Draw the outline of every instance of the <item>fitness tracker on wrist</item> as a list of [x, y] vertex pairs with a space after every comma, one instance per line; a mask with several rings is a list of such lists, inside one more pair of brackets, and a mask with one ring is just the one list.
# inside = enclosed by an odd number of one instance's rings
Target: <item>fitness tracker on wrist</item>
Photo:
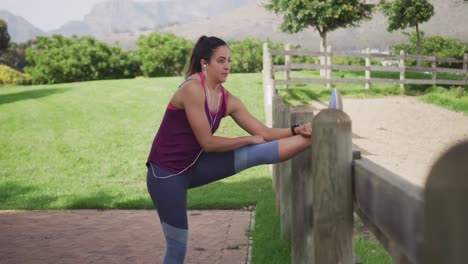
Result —
[[295, 133], [295, 128], [301, 126], [299, 124], [295, 124], [291, 126], [291, 131], [293, 136], [297, 135], [296, 131]]

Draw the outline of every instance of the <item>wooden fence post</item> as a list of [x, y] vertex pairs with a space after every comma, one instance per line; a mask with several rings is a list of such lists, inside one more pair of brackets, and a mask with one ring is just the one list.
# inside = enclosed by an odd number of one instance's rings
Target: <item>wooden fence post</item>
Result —
[[432, 78], [433, 86], [435, 87], [437, 84], [437, 70], [436, 72], [437, 64], [437, 59], [436, 54], [437, 53], [433, 52], [433, 56], [432, 60], [433, 59], [431, 63], [432, 73]]
[[272, 111], [273, 113], [272, 104], [272, 100], [275, 93], [274, 77], [272, 60], [272, 56], [268, 47], [268, 43], [264, 43], [263, 48], [263, 78], [264, 98], [265, 114], [266, 120], [266, 124], [268, 127], [272, 127]]
[[[292, 207], [291, 244], [292, 248], [291, 253], [291, 264], [306, 263], [313, 263], [313, 257], [312, 228], [312, 216], [310, 212], [313, 197], [305, 195], [312, 190], [312, 183], [311, 179], [312, 167], [312, 149], [308, 148], [301, 153], [292, 158], [291, 165], [293, 169], [291, 173], [292, 184], [291, 195]], [[304, 124], [313, 120], [314, 113], [310, 106], [300, 106], [294, 108], [291, 118], [291, 123], [300, 123]]]
[[435, 162], [427, 179], [425, 190], [425, 228], [424, 259], [423, 263], [428, 264], [448, 263], [455, 264], [463, 264], [468, 263], [468, 209], [467, 205], [468, 197], [468, 140], [453, 147], [444, 155]]
[[365, 67], [366, 65], [365, 78], [366, 82], [365, 84], [365, 88], [368, 89], [370, 88], [370, 83], [371, 75], [370, 66], [371, 68], [370, 55], [370, 49], [368, 48], [366, 48], [366, 52], [367, 56], [365, 58]]
[[463, 68], [465, 73], [464, 82], [465, 80], [465, 85], [468, 85], [468, 54], [465, 53], [464, 55], [463, 62]]
[[[285, 78], [286, 82], [285, 87], [287, 90], [290, 86], [290, 82], [291, 60], [291, 56], [290, 54], [286, 54], [285, 57], [285, 64], [286, 68], [285, 73]], [[291, 47], [290, 43], [287, 43], [285, 46], [285, 50], [286, 52], [290, 52], [291, 51]]]
[[[273, 100], [273, 106], [272, 104], [273, 112], [273, 126], [274, 128], [278, 128], [283, 127], [283, 124], [279, 124], [283, 121], [280, 120], [278, 115], [281, 113], [279, 113], [281, 106], [282, 108], [282, 98], [279, 94], [275, 94]], [[276, 185], [278, 184], [276, 178], [279, 177], [279, 173], [278, 168], [279, 164], [273, 164], [272, 167], [272, 186], [276, 196]]]
[[[296, 164], [293, 167], [292, 162], [297, 156], [290, 160], [280, 163], [280, 198], [281, 208], [280, 212], [281, 220], [281, 238], [284, 240], [291, 240], [292, 236], [293, 208], [298, 206], [297, 201], [293, 202], [293, 196], [297, 193], [293, 189], [293, 185], [297, 179], [298, 175], [305, 176], [301, 174], [303, 166], [308, 166], [303, 163], [300, 165]], [[312, 121], [313, 115], [313, 110], [308, 106], [297, 106], [299, 107], [290, 108], [290, 119], [289, 117], [290, 124], [303, 124]]]
[[404, 50], [400, 50], [400, 54], [402, 57], [399, 62], [400, 72], [400, 89], [404, 89], [405, 87], [405, 55], [405, 51]]
[[[281, 208], [281, 195], [282, 181], [281, 179], [286, 177], [289, 178], [290, 176], [290, 166], [287, 160], [276, 165], [275, 164], [274, 170], [273, 177], [275, 196], [275, 205], [277, 213], [281, 213], [282, 209]], [[283, 104], [278, 104], [275, 109], [275, 122], [278, 128], [290, 127], [290, 106]], [[288, 170], [289, 167], [289, 172]]]
[[331, 65], [332, 67], [332, 54], [331, 56], [332, 47], [330, 46], [327, 47], [326, 65], [327, 68], [326, 69], [327, 87], [329, 89], [330, 89], [332, 85], [331, 81], [332, 71]]
[[312, 216], [313, 222], [309, 222], [305, 225], [313, 226], [314, 262], [310, 263], [331, 263], [354, 264], [353, 225], [352, 182], [352, 141], [351, 120], [342, 110], [328, 109], [322, 111], [313, 119], [312, 150], [312, 159], [313, 163], [311, 179], [313, 184], [306, 184], [306, 188], [313, 188], [306, 191], [307, 201], [314, 201], [307, 205]]
[[292, 169], [291, 160], [288, 160], [281, 163], [279, 168], [280, 174], [279, 183], [280, 181], [280, 190], [279, 194], [280, 198], [280, 212], [281, 234], [281, 240], [291, 241], [291, 233], [292, 211], [292, 199], [291, 201], [292, 192], [291, 187], [292, 189]]

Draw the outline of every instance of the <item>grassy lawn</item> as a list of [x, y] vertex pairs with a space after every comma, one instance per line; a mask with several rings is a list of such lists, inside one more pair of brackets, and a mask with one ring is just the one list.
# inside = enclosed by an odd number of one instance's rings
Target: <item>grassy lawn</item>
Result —
[[[357, 84], [337, 83], [332, 86], [338, 89], [343, 96], [349, 98], [363, 98], [393, 96], [421, 96], [421, 100], [429, 103], [437, 105], [456, 111], [468, 114], [468, 86], [460, 87], [451, 87], [443, 86], [433, 87], [430, 85], [406, 85], [404, 90], [400, 89], [400, 86], [395, 84], [372, 84], [371, 89], [365, 89], [363, 84]], [[303, 104], [307, 104], [311, 99], [325, 101], [329, 100], [331, 93], [331, 89], [325, 89], [323, 84], [294, 84], [288, 89], [280, 88], [279, 94], [283, 96], [285, 102], [294, 105]], [[333, 71], [333, 77], [352, 78], [364, 78], [364, 72], [350, 71]], [[291, 78], [319, 78], [319, 71], [291, 71]], [[399, 79], [399, 73], [388, 72], [375, 72], [375, 78]], [[431, 79], [431, 75], [422, 73], [407, 73], [405, 78], [414, 79]], [[462, 76], [443, 73], [437, 75], [443, 79], [458, 80], [462, 80]], [[277, 72], [274, 77], [279, 80], [284, 79], [284, 72]]]
[[[0, 209], [154, 209], [146, 189], [146, 172], [145, 163], [152, 141], [170, 97], [182, 79], [181, 77], [101, 81], [39, 86], [17, 86], [0, 88], [0, 191]], [[248, 170], [228, 179], [189, 191], [188, 206], [192, 209], [213, 209], [217, 208], [238, 209], [252, 204], [256, 204], [256, 219], [253, 256], [254, 263], [290, 263], [290, 244], [280, 240], [279, 217], [275, 212], [270, 172], [267, 166], [260, 166]], [[232, 74], [226, 86], [233, 94], [241, 98], [250, 111], [261, 120], [264, 120], [262, 79], [261, 74]], [[392, 263], [382, 247], [369, 241], [365, 237], [357, 236], [355, 242], [357, 254], [364, 263]], [[321, 87], [298, 86], [288, 91], [281, 90], [291, 104], [306, 103], [313, 99], [329, 100], [330, 91]], [[337, 85], [344, 96], [362, 97], [412, 94], [395, 87], [377, 87], [367, 90], [360, 86]], [[227, 117], [218, 131], [218, 135], [237, 136], [246, 134]], [[421, 98], [429, 97], [433, 94], [457, 98], [463, 101], [460, 107], [465, 113], [466, 91], [450, 92], [438, 88]], [[316, 73], [304, 72], [295, 74], [312, 75]], [[414, 93], [423, 91], [419, 87]]]

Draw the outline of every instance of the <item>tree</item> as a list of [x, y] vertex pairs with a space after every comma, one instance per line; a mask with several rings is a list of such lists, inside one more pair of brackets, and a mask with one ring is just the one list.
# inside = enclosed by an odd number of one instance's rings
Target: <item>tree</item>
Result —
[[365, 3], [365, 0], [329, 0], [325, 1], [321, 0], [271, 0], [265, 6], [267, 9], [283, 15], [283, 22], [281, 26], [281, 31], [292, 33], [296, 33], [308, 27], [312, 27], [317, 30], [321, 38], [320, 48], [323, 52], [327, 45], [327, 34], [339, 28], [356, 27], [363, 21], [371, 19], [373, 10], [376, 5]]
[[3, 51], [7, 49], [10, 41], [10, 36], [7, 29], [7, 23], [4, 21], [0, 19], [0, 51]]
[[15, 69], [21, 72], [23, 72], [24, 67], [28, 66], [28, 62], [26, 60], [26, 49], [32, 47], [34, 43], [33, 39], [28, 41], [23, 43], [20, 43], [10, 42], [8, 48], [0, 54], [0, 63], [6, 64], [10, 67]]
[[[419, 25], [423, 23], [428, 21], [434, 14], [434, 6], [426, 0], [393, 0], [392, 2], [388, 2], [385, 0], [381, 0], [380, 4], [384, 15], [388, 18], [388, 25], [387, 29], [390, 33], [396, 30], [403, 30], [409, 27], [415, 27], [417, 39], [417, 55], [419, 55], [421, 50], [421, 39], [419, 29]], [[418, 58], [418, 66], [420, 65], [420, 61]]]
[[139, 48], [136, 52], [142, 65], [142, 73], [146, 76], [150, 77], [167, 76], [182, 75], [186, 63], [193, 45], [189, 40], [179, 37], [172, 33], [164, 33], [162, 34], [154, 32], [146, 36], [142, 34], [136, 44]]

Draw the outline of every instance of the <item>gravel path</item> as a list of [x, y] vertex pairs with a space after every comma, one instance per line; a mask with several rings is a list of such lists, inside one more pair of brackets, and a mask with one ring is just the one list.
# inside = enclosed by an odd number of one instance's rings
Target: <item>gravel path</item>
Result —
[[365, 157], [419, 186], [423, 186], [432, 165], [441, 154], [455, 144], [468, 139], [468, 116], [430, 104], [425, 103], [413, 97], [389, 97], [374, 99], [347, 99], [343, 100], [344, 111], [349, 115], [352, 121], [353, 142]]

